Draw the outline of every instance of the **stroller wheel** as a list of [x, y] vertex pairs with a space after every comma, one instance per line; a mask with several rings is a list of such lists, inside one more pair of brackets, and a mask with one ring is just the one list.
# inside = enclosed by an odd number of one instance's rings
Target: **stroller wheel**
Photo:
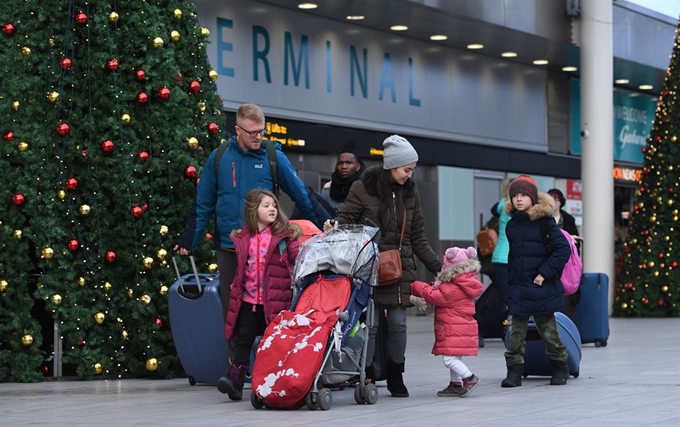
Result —
[[358, 404], [365, 404], [366, 402], [365, 400], [363, 386], [360, 384], [355, 385], [354, 394], [355, 402]]
[[254, 391], [252, 392], [251, 393], [251, 405], [256, 409], [261, 409], [264, 407], [264, 403], [262, 399], [258, 397]]
[[365, 385], [364, 392], [364, 397], [367, 404], [371, 405], [375, 404], [378, 400], [379, 395], [377, 386], [373, 383], [372, 383]]
[[309, 410], [317, 410], [319, 407], [318, 393], [316, 392], [309, 392], [306, 396], [305, 400], [306, 402], [306, 406], [307, 406]]
[[318, 403], [320, 410], [329, 410], [332, 405], [332, 401], [333, 399], [331, 390], [327, 388], [323, 388], [319, 390]]

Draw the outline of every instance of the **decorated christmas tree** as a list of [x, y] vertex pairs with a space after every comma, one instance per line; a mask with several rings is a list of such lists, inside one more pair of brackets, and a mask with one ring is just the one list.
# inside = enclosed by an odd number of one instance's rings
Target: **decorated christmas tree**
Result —
[[680, 30], [676, 30], [674, 50], [657, 106], [654, 122], [646, 145], [643, 149], [645, 157], [644, 168], [636, 195], [637, 201], [633, 208], [627, 239], [624, 245], [624, 262], [619, 281], [614, 307], [614, 314], [622, 316], [653, 317], [680, 317], [680, 224], [678, 220], [680, 216], [680, 96], [678, 89], [680, 82]]
[[[0, 167], [5, 177], [0, 191], [2, 207], [0, 211], [0, 381], [28, 381], [40, 379], [45, 350], [40, 323], [30, 313], [37, 307], [45, 307], [43, 314], [58, 324], [63, 341], [63, 362], [83, 378], [127, 376], [165, 378], [183, 374], [176, 357], [169, 328], [167, 293], [176, 276], [170, 261], [171, 252], [189, 214], [201, 166], [223, 137], [220, 101], [215, 90], [216, 72], [210, 68], [205, 47], [209, 33], [198, 25], [193, 4], [178, 0], [5, 0], [0, 3], [0, 120]], [[214, 269], [207, 238], [196, 252], [201, 269]]]

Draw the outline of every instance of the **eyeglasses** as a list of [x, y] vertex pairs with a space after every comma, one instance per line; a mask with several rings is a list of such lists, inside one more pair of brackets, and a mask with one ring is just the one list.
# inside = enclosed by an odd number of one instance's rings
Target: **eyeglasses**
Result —
[[268, 134], [267, 133], [267, 129], [265, 128], [260, 130], [250, 131], [247, 130], [238, 125], [234, 125], [243, 131], [247, 134], [252, 138], [256, 138], [259, 135], [263, 137]]

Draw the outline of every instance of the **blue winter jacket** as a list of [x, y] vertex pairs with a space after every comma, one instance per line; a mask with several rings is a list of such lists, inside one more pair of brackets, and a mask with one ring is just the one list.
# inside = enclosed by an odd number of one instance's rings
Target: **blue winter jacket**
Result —
[[[243, 215], [246, 197], [251, 190], [257, 188], [273, 190], [273, 182], [264, 142], [259, 150], [244, 152], [236, 140], [236, 136], [232, 136], [228, 147], [220, 160], [218, 174], [215, 173], [214, 162], [217, 149], [213, 150], [206, 162], [197, 187], [196, 196], [186, 228], [178, 243], [179, 246], [192, 250], [197, 246], [214, 212], [215, 214], [215, 224], [213, 236], [215, 248], [233, 249], [234, 245], [230, 237], [231, 230], [242, 229], [244, 225]], [[289, 196], [305, 217], [319, 226], [319, 222], [314, 213], [304, 184], [297, 175], [295, 170], [281, 149], [280, 144], [276, 143], [276, 148], [279, 186]]]
[[[571, 254], [570, 245], [554, 221], [549, 221], [550, 225], [549, 231], [552, 253], [548, 258], [547, 250], [541, 234], [540, 220], [544, 217], [552, 217], [554, 202], [551, 196], [539, 192], [538, 202], [525, 212], [518, 212], [513, 209], [510, 201], [506, 202], [505, 209], [511, 216], [511, 220], [507, 222], [506, 231], [509, 247], [508, 265], [509, 269], [508, 308], [510, 314], [514, 316], [527, 316], [553, 313], [564, 309], [564, 289], [560, 279], [562, 271]], [[536, 285], [533, 281], [539, 273], [545, 278], [542, 286]]]

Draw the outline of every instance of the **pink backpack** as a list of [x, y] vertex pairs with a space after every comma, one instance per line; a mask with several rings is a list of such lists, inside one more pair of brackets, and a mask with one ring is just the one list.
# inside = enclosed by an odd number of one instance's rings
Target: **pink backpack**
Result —
[[[560, 229], [569, 244], [571, 252], [570, 258], [565, 265], [561, 277], [561, 281], [564, 287], [565, 295], [572, 295], [577, 291], [583, 277], [583, 267], [582, 262], [575, 244], [569, 233], [562, 229]], [[548, 254], [552, 253], [552, 248], [549, 241], [548, 223], [544, 220], [541, 224], [543, 238]]]

